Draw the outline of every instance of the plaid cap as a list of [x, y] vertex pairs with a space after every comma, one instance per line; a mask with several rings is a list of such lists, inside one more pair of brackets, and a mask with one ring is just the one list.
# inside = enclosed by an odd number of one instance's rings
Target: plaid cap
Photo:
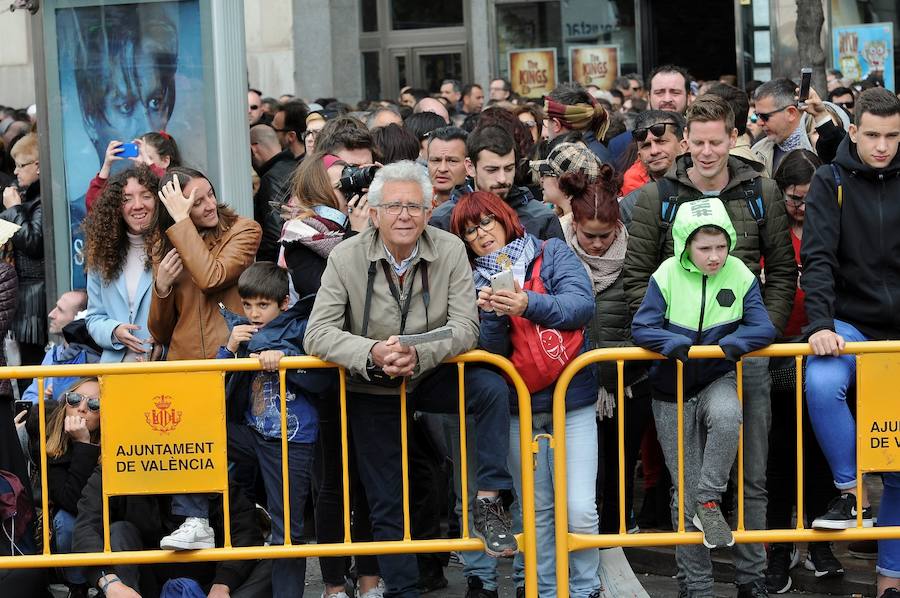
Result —
[[560, 143], [552, 149], [546, 160], [531, 161], [530, 166], [540, 174], [558, 177], [567, 172], [580, 172], [586, 175], [591, 183], [595, 183], [599, 179], [601, 162], [591, 150], [586, 145], [579, 143]]

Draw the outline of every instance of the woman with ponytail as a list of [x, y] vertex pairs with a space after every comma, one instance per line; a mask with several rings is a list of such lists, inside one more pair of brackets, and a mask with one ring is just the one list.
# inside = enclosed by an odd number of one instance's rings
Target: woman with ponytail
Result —
[[544, 107], [548, 137], [551, 141], [558, 136], [574, 131], [581, 133], [584, 142], [603, 163], [611, 162], [610, 152], [602, 142], [610, 123], [609, 113], [593, 97], [584, 87], [577, 83], [563, 83], [558, 86], [545, 98]]
[[[571, 216], [562, 226], [568, 246], [580, 259], [592, 282], [595, 305], [594, 314], [588, 326], [590, 349], [632, 346], [630, 310], [623, 290], [622, 271], [629, 234], [620, 219], [617, 195], [621, 181], [610, 165], [602, 165], [593, 184], [584, 174], [573, 172], [559, 178], [559, 188], [570, 196]], [[600, 461], [603, 465], [598, 481], [598, 498], [602, 504], [600, 511], [600, 532], [614, 532], [619, 530], [618, 486], [618, 425], [616, 403], [618, 384], [615, 362], [605, 362], [599, 366], [598, 413], [601, 437]], [[634, 471], [643, 430], [650, 416], [649, 384], [638, 362], [631, 362], [625, 368], [625, 396], [629, 397], [625, 410], [626, 529], [634, 528], [632, 510], [633, 476], [628, 473]]]

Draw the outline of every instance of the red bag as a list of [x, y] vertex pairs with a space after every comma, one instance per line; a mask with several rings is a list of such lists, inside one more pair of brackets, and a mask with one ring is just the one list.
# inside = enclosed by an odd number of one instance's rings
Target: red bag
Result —
[[[560, 330], [543, 327], [523, 317], [510, 316], [510, 338], [512, 349], [510, 359], [531, 393], [545, 389], [554, 383], [570, 361], [580, 354], [584, 343], [584, 333], [582, 328], [575, 330]], [[546, 289], [540, 276], [543, 252], [535, 260], [531, 279], [525, 282], [522, 290], [529, 290], [539, 294], [546, 294]]]

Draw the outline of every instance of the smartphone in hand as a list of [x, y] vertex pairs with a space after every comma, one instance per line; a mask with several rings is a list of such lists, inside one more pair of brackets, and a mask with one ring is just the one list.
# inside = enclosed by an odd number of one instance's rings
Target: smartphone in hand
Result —
[[799, 90], [798, 100], [801, 106], [804, 104], [809, 97], [809, 93], [811, 85], [812, 69], [808, 67], [801, 68], [801, 82]]
[[503, 290], [514, 292], [515, 290], [515, 284], [513, 274], [511, 270], [502, 270], [502, 271], [492, 275], [489, 279], [491, 284], [491, 288], [493, 293]]
[[136, 143], [123, 143], [121, 147], [121, 152], [117, 155], [122, 158], [134, 158], [139, 156], [139, 149]]

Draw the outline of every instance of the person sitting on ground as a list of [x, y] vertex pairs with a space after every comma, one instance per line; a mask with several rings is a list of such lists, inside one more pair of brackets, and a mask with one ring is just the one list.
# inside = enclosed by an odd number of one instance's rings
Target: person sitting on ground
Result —
[[[517, 356], [532, 356], [528, 344], [537, 340], [522, 330], [535, 328], [558, 335], [559, 340], [553, 344], [542, 334], [541, 339], [548, 354], [560, 353], [559, 361], [568, 363], [589, 346], [582, 333], [572, 344], [564, 343], [560, 332], [582, 331], [593, 315], [594, 304], [590, 281], [580, 260], [560, 239], [542, 241], [526, 232], [513, 209], [499, 197], [491, 193], [479, 191], [460, 198], [453, 212], [450, 229], [464, 241], [471, 261], [481, 323], [479, 347], [511, 358], [521, 372], [526, 363], [536, 369], [544, 364], [527, 357], [518, 362]], [[595, 535], [599, 531], [595, 495], [597, 472], [597, 431], [594, 406], [597, 400], [597, 384], [593, 366], [576, 373], [567, 389], [565, 426], [568, 445], [573, 448], [567, 454], [569, 532]], [[538, 531], [538, 591], [541, 597], [553, 598], [556, 594], [554, 528], [553, 464], [546, 443], [535, 460], [535, 503]], [[510, 401], [511, 415], [509, 441], [510, 462], [517, 495], [522, 496], [521, 474], [516, 466], [520, 461], [520, 435], [553, 434], [552, 399], [555, 387], [555, 375], [532, 381], [528, 380], [534, 417], [531, 430], [521, 431], [517, 401]], [[587, 598], [600, 590], [598, 549], [589, 549], [571, 553], [570, 585], [573, 596]], [[492, 289], [491, 277], [505, 270], [512, 273], [513, 289]], [[515, 564], [515, 579], [517, 587], [524, 587], [524, 562], [519, 556]]]
[[[53, 551], [57, 553], [72, 553], [73, 535], [79, 502], [85, 485], [99, 463], [100, 455], [99, 437], [100, 433], [100, 386], [97, 377], [77, 379], [63, 394], [64, 399], [48, 417], [46, 450], [48, 459], [47, 478], [48, 497], [51, 507], [53, 538], [55, 542]], [[82, 567], [63, 568], [63, 576], [70, 589], [70, 597], [87, 596], [87, 580]]]
[[[644, 298], [633, 320], [632, 329], [635, 344], [668, 357], [650, 369], [653, 392], [652, 407], [660, 442], [675, 488], [672, 503], [673, 528], [677, 525], [679, 479], [675, 360], [684, 361], [684, 512], [685, 528], [703, 532], [703, 543], [708, 549], [734, 545], [733, 533], [719, 508], [737, 452], [742, 414], [736, 386], [735, 363], [744, 355], [772, 343], [777, 333], [763, 304], [758, 280], [740, 260], [730, 254], [736, 244], [736, 232], [720, 199], [709, 197], [685, 203], [679, 209], [673, 225], [674, 255], [663, 262], [652, 276]], [[711, 596], [713, 578], [710, 562], [678, 558], [680, 590], [692, 596]], [[718, 344], [725, 351], [726, 360], [687, 362], [690, 346]]]
[[[132, 142], [138, 146], [139, 155], [130, 159], [135, 165], [140, 164], [148, 166], [157, 177], [162, 177], [167, 168], [181, 166], [181, 157], [176, 141], [165, 131], [147, 133]], [[123, 142], [116, 139], [109, 142], [103, 163], [99, 172], [91, 181], [85, 197], [85, 203], [88, 213], [92, 208], [94, 203], [101, 195], [111, 175], [114, 163], [124, 159], [119, 155], [124, 151]]]
[[[238, 425], [229, 427], [229, 454], [238, 449], [253, 457], [258, 464], [265, 490], [267, 509], [272, 519], [272, 545], [283, 545], [285, 536], [281, 442], [282, 433], [279, 373], [278, 364], [283, 356], [303, 355], [302, 338], [312, 303], [311, 296], [289, 308], [288, 273], [271, 262], [256, 262], [241, 274], [237, 284], [245, 317], [224, 313], [232, 329], [227, 343], [219, 349], [218, 359], [257, 356], [264, 371], [231, 372], [226, 379], [226, 401], [229, 421]], [[327, 372], [306, 374], [296, 369], [287, 371], [286, 381], [288, 485], [290, 492], [290, 529], [292, 544], [302, 544], [305, 505], [309, 492], [317, 430], [317, 413], [307, 396], [317, 389], [323, 393], [328, 385]], [[306, 559], [274, 559], [272, 567], [272, 595], [278, 598], [298, 596], [305, 583]]]

